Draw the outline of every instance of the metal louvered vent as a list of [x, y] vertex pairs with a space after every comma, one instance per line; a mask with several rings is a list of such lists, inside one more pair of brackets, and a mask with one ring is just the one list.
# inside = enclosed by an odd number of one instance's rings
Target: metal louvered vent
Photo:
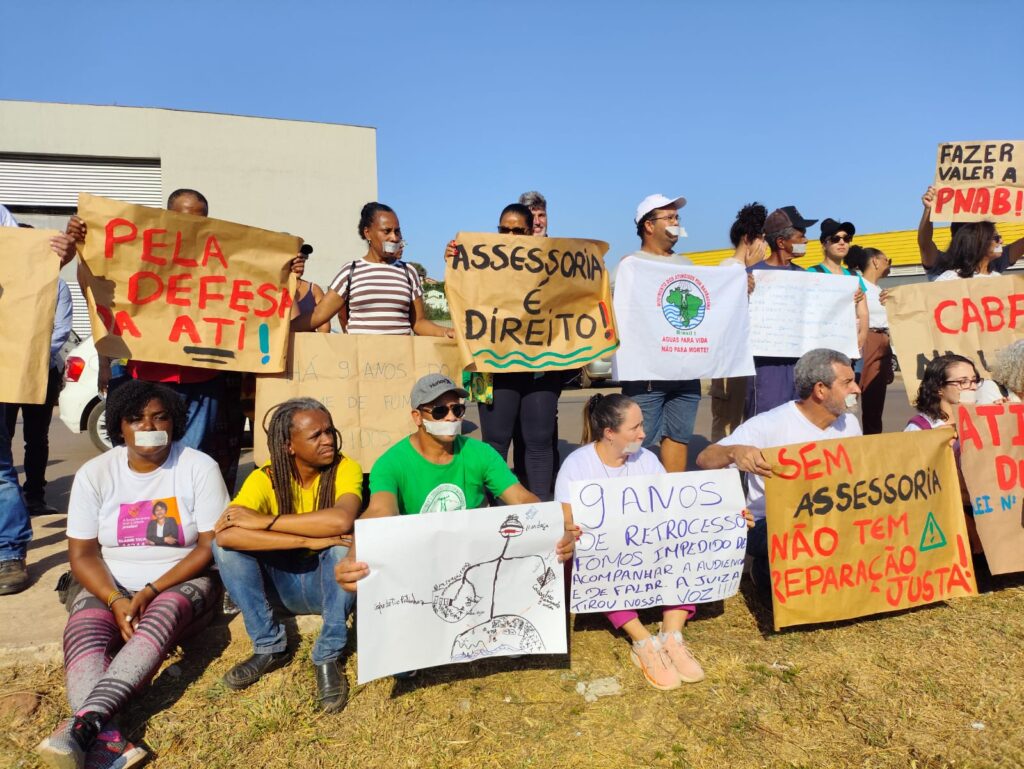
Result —
[[0, 202], [12, 209], [23, 207], [45, 207], [76, 208], [79, 192], [87, 192], [136, 204], [158, 207], [163, 207], [160, 159], [106, 158], [72, 156], [0, 153]]

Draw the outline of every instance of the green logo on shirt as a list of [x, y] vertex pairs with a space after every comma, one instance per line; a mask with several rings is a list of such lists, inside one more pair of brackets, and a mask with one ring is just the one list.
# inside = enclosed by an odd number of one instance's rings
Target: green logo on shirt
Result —
[[467, 508], [467, 500], [464, 492], [459, 486], [449, 483], [443, 483], [434, 488], [426, 497], [420, 511], [422, 513], [442, 512], [450, 510], [461, 510]]

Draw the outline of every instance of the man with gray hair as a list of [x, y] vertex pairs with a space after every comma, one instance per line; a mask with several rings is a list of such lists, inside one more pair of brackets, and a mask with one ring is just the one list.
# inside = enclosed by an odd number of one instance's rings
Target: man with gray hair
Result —
[[756, 523], [748, 535], [748, 553], [753, 557], [752, 576], [756, 586], [762, 590], [770, 590], [770, 581], [765, 514], [764, 478], [772, 476], [772, 468], [762, 453], [764, 448], [862, 435], [860, 424], [851, 411], [856, 408], [859, 391], [850, 360], [846, 355], [830, 349], [818, 348], [805, 353], [795, 364], [794, 377], [797, 400], [791, 400], [744, 422], [730, 435], [705, 449], [697, 458], [697, 465], [704, 470], [734, 467], [746, 473], [748, 481], [747, 503]]
[[519, 203], [528, 207], [533, 215], [533, 236], [547, 237], [548, 222], [547, 219], [546, 200], [544, 196], [537, 191], [529, 191], [522, 194], [519, 199]]

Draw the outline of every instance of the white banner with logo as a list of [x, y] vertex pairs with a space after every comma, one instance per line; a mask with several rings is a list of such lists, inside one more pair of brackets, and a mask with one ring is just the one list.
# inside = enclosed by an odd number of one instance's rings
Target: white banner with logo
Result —
[[856, 277], [787, 270], [753, 270], [756, 286], [750, 297], [749, 310], [750, 346], [754, 355], [797, 358], [812, 349], [827, 348], [839, 351], [852, 358], [860, 357], [857, 341], [857, 324], [854, 297], [860, 284]]
[[747, 276], [742, 266], [700, 267], [628, 257], [620, 263], [616, 276], [613, 302], [621, 344], [613, 359], [613, 378], [617, 380], [684, 380], [752, 375], [754, 371], [750, 347], [747, 305]]

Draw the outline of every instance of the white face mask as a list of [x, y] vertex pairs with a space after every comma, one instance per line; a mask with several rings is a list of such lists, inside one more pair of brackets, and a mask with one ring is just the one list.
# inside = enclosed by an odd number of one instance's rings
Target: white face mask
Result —
[[975, 390], [961, 390], [959, 401], [962, 404], [975, 404], [977, 401], [977, 394]]
[[993, 249], [993, 253], [995, 257], [1000, 257], [1003, 252], [1003, 248], [1001, 244], [997, 244]]
[[169, 444], [169, 437], [167, 432], [162, 430], [154, 431], [140, 431], [135, 433], [135, 447], [152, 448], [163, 447]]
[[397, 254], [400, 249], [402, 244], [398, 242], [385, 241], [382, 246], [383, 252], [388, 255], [393, 255]]
[[848, 410], [852, 410], [856, 408], [858, 403], [858, 395], [854, 393], [850, 393], [845, 396], [845, 405]]
[[422, 424], [428, 433], [435, 436], [446, 437], [452, 437], [462, 434], [462, 420], [450, 421], [445, 420], [439, 421], [428, 420], [424, 419]]
[[627, 456], [631, 456], [639, 452], [642, 446], [642, 441], [635, 441], [626, 444], [622, 450], [623, 455]]
[[687, 234], [684, 228], [679, 225], [667, 225], [665, 228], [666, 233], [672, 237], [678, 238], [681, 237], [687, 237]]
[[792, 251], [791, 251], [794, 256], [801, 256], [806, 254], [807, 248], [807, 243], [794, 243], [792, 246]]

